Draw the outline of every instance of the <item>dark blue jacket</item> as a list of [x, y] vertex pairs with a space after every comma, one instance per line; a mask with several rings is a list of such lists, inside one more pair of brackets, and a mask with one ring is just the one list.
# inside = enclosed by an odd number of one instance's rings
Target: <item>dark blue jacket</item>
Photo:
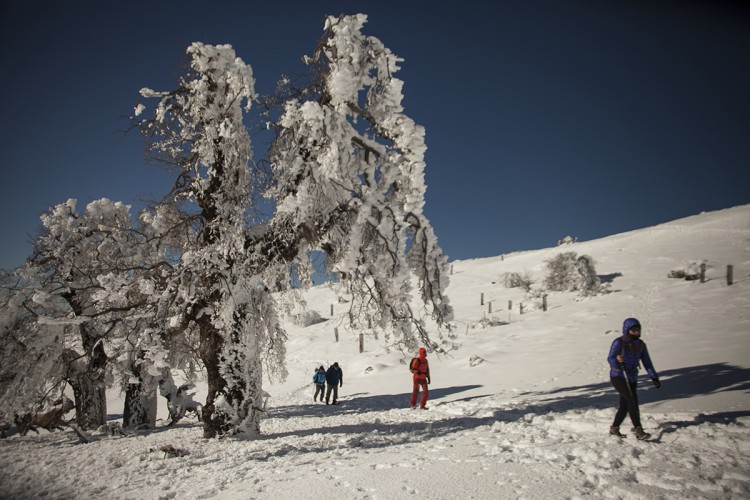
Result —
[[[623, 367], [629, 381], [634, 382], [636, 381], [639, 368], [639, 362], [642, 362], [652, 380], [658, 377], [651, 361], [645, 342], [639, 339], [633, 339], [628, 335], [624, 335], [615, 339], [612, 343], [607, 360], [610, 366], [610, 377], [619, 377], [624, 378]], [[616, 357], [622, 354], [623, 362], [622, 366], [618, 363]]]
[[326, 382], [330, 385], [335, 385], [339, 384], [343, 382], [343, 373], [340, 367], [335, 367], [332, 365], [326, 372]]

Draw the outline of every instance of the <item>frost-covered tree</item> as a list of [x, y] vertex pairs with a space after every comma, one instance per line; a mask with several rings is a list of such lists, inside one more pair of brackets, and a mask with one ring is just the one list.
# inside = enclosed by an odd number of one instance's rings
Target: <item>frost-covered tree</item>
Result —
[[[153, 210], [148, 223], [172, 234], [169, 254], [176, 260], [161, 292], [170, 311], [169, 328], [173, 331], [198, 332], [200, 353], [208, 377], [208, 395], [203, 412], [205, 437], [243, 432], [259, 433], [263, 375], [284, 377], [285, 335], [277, 320], [276, 305], [270, 291], [288, 280], [292, 270], [305, 284], [309, 253], [322, 250], [328, 257], [330, 270], [337, 272], [352, 298], [351, 319], [371, 318], [394, 331], [394, 344], [411, 348], [419, 342], [441, 351], [447, 342], [429, 335], [424, 316], [411, 309], [411, 283], [418, 285], [422, 300], [437, 326], [450, 320], [450, 308], [443, 294], [446, 286], [445, 260], [422, 210], [424, 202], [424, 130], [401, 112], [401, 81], [393, 77], [399, 60], [376, 39], [360, 34], [366, 16], [329, 18], [316, 53], [310, 60], [312, 79], [287, 101], [276, 124], [277, 137], [270, 152], [271, 172], [264, 171], [251, 161], [250, 139], [242, 120], [255, 96], [252, 70], [227, 46], [212, 46], [196, 43], [188, 47], [189, 67], [174, 91], [164, 92], [142, 89], [141, 96], [158, 100], [152, 116], [138, 121], [139, 129], [149, 137], [153, 155], [177, 169], [177, 179], [172, 192]], [[255, 216], [259, 195], [264, 195], [276, 210], [260, 223]], [[140, 117], [146, 107], [139, 103], [135, 115]], [[368, 126], [358, 128], [356, 120], [364, 120]]]
[[125, 380], [124, 424], [131, 427], [154, 426], [156, 391], [164, 373], [166, 354], [161, 344], [165, 333], [164, 314], [159, 315], [159, 294], [153, 293], [163, 287], [162, 271], [171, 267], [164, 255], [163, 245], [150, 224], [135, 227], [132, 223], [128, 206], [102, 198], [90, 203], [82, 213], [77, 212], [75, 199], [53, 207], [42, 218], [42, 232], [34, 243], [34, 253], [18, 273], [24, 278], [8, 289], [0, 321], [3, 347], [16, 362], [4, 364], [3, 385], [0, 395], [4, 408], [12, 408], [14, 413], [31, 413], [51, 395], [58, 395], [65, 385], [72, 387], [75, 398], [77, 424], [84, 429], [95, 428], [106, 423], [107, 408], [105, 390], [117, 374]]
[[[184, 331], [198, 331], [199, 353], [207, 372], [208, 396], [203, 412], [205, 437], [209, 437], [242, 431], [258, 434], [262, 399], [262, 360], [266, 360], [271, 372], [283, 375], [284, 333], [278, 324], [270, 296], [262, 278], [263, 265], [257, 265], [247, 244], [248, 218], [253, 209], [250, 138], [242, 120], [255, 95], [252, 69], [238, 58], [231, 47], [194, 43], [187, 50], [191, 64], [173, 92], [140, 91], [143, 98], [158, 98], [153, 117], [139, 121], [140, 130], [149, 137], [153, 155], [177, 169], [177, 178], [173, 190], [148, 221], [151, 225], [172, 232], [171, 251], [178, 261], [171, 272], [165, 290], [172, 294], [170, 327]], [[145, 107], [139, 104], [137, 116]]]
[[445, 348], [446, 339], [429, 335], [423, 318], [412, 309], [411, 293], [414, 280], [428, 312], [439, 326], [450, 320], [451, 310], [443, 294], [447, 284], [446, 259], [439, 248], [431, 226], [423, 212], [425, 188], [424, 177], [425, 130], [402, 112], [402, 81], [395, 77], [400, 59], [376, 38], [361, 34], [367, 17], [360, 15], [327, 18], [324, 34], [311, 57], [306, 58], [313, 77], [303, 89], [291, 89], [278, 124], [278, 135], [271, 152], [275, 185], [269, 193], [277, 203], [278, 210], [272, 223], [275, 230], [295, 253], [285, 258], [299, 260], [311, 249], [320, 249], [327, 255], [327, 270], [338, 274], [342, 285], [350, 296], [350, 316], [352, 323], [378, 325], [392, 335], [391, 343], [413, 350], [419, 342], [438, 352]]
[[[119, 298], [129, 277], [133, 236], [128, 206], [103, 199], [88, 204], [84, 213], [77, 213], [75, 199], [58, 205], [42, 216], [42, 233], [35, 241], [32, 255], [20, 272], [24, 285], [18, 287], [9, 295], [2, 322], [4, 336], [12, 337], [19, 356], [16, 363], [15, 404], [27, 408], [34, 403], [33, 395], [42, 387], [69, 384], [74, 391], [77, 423], [84, 429], [94, 428], [106, 423], [106, 380], [109, 358], [105, 347], [116, 337], [123, 334], [122, 302]], [[18, 391], [23, 386], [38, 388], [30, 391]]]

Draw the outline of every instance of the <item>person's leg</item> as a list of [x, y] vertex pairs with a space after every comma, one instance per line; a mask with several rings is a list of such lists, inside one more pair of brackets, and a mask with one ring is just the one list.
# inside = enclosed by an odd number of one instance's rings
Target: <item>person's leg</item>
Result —
[[336, 384], [334, 385], [333, 386], [333, 400], [332, 402], [333, 404], [337, 404], [338, 396], [338, 387], [340, 387]]
[[325, 400], [326, 404], [329, 404], [330, 397], [332, 389], [332, 385], [331, 384], [327, 384], [327, 388]]
[[628, 389], [625, 379], [621, 377], [611, 377], [611, 383], [617, 391], [620, 397], [619, 400], [619, 406], [614, 419], [612, 426], [618, 429], [629, 412], [629, 409], [632, 405], [632, 398]]
[[413, 382], [413, 392], [410, 401], [410, 406], [413, 407], [416, 405], [419, 391], [419, 384], [415, 379]]
[[426, 380], [421, 382], [422, 390], [423, 392], [421, 401], [420, 406], [420, 407], [425, 409], [428, 398], [428, 386]]
[[637, 428], [642, 427], [640, 419], [639, 404], [637, 394], [637, 381], [633, 381], [635, 382], [630, 382], [631, 401], [629, 404], [629, 414], [633, 427]]

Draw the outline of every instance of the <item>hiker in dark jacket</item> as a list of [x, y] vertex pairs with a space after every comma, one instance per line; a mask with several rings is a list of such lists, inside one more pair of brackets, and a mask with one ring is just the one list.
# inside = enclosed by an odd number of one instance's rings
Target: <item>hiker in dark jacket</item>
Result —
[[336, 361], [332, 365], [326, 372], [326, 380], [327, 386], [326, 398], [325, 400], [328, 405], [332, 391], [333, 393], [333, 399], [332, 404], [336, 405], [338, 397], [338, 388], [343, 386], [343, 372]]
[[413, 391], [410, 402], [412, 409], [416, 407], [420, 386], [422, 390], [422, 396], [420, 404], [420, 409], [427, 410], [426, 404], [428, 399], [429, 392], [427, 387], [430, 382], [430, 375], [429, 364], [427, 360], [427, 353], [425, 348], [420, 348], [418, 357], [413, 359], [409, 369], [413, 374]]
[[646, 344], [640, 339], [641, 331], [641, 326], [638, 320], [634, 318], [627, 318], [623, 324], [623, 335], [612, 342], [608, 357], [611, 383], [620, 395], [619, 406], [609, 433], [619, 437], [625, 437], [618, 429], [628, 414], [633, 425], [636, 438], [640, 440], [647, 439], [650, 435], [644, 431], [641, 424], [637, 393], [637, 378], [640, 362], [642, 362], [657, 389], [661, 387], [658, 375], [653, 366]]
[[326, 372], [324, 366], [321, 365], [318, 369], [313, 376], [313, 382], [316, 386], [313, 400], [316, 401], [319, 393], [320, 395], [320, 401], [323, 402], [323, 398], [325, 390], [326, 376]]

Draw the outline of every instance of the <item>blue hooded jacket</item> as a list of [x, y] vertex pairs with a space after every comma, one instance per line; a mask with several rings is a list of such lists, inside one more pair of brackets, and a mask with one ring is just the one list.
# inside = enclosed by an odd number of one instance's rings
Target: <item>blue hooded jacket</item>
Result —
[[[623, 325], [623, 335], [617, 338], [612, 342], [607, 359], [610, 366], [610, 377], [619, 377], [624, 378], [625, 374], [630, 382], [636, 382], [640, 363], [642, 362], [647, 371], [648, 375], [653, 379], [659, 378], [654, 368], [645, 343], [639, 338], [632, 336], [627, 333], [632, 327], [641, 325], [636, 318], [627, 318]], [[618, 355], [622, 355], [623, 362], [621, 366], [616, 359]]]
[[318, 385], [324, 385], [326, 381], [326, 375], [324, 371], [319, 371], [314, 372], [316, 373], [313, 376], [313, 382]]

